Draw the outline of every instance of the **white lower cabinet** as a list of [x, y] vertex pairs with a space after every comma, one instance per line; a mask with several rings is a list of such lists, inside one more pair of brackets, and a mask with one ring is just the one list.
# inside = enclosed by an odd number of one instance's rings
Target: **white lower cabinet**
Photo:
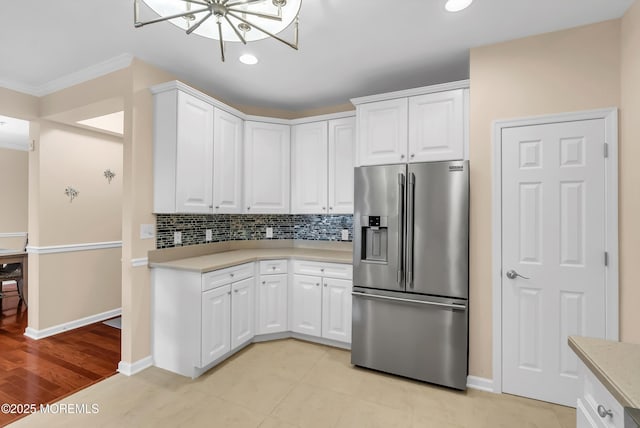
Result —
[[292, 323], [291, 327], [292, 331], [312, 336], [321, 336], [322, 296], [321, 286], [322, 278], [320, 277], [300, 275], [294, 275], [293, 279], [291, 300], [292, 310]]
[[200, 366], [203, 367], [221, 357], [230, 351], [231, 347], [231, 329], [230, 325], [231, 307], [231, 284], [210, 290], [202, 294], [202, 315], [201, 346], [202, 352]]
[[578, 369], [582, 382], [582, 389], [577, 400], [576, 419], [578, 428], [624, 428], [624, 410], [622, 406], [588, 368], [584, 364], [581, 360]]
[[260, 261], [260, 277], [257, 285], [256, 308], [256, 334], [268, 334], [284, 332], [288, 330], [288, 297], [287, 260], [278, 260], [274, 261]]
[[[291, 331], [298, 333], [346, 343], [351, 343], [352, 283], [352, 269], [350, 265], [317, 262], [295, 261], [293, 281], [291, 292]], [[316, 275], [305, 275], [308, 273], [316, 273]]]
[[352, 310], [352, 281], [329, 278], [323, 278], [322, 303], [322, 336], [328, 339], [344, 342], [351, 342], [351, 330], [352, 322], [351, 318]]
[[232, 289], [231, 298], [231, 351], [250, 341], [254, 336], [254, 318], [255, 308], [254, 310], [255, 295], [254, 290], [255, 286], [253, 277], [234, 283], [231, 288]]
[[288, 260], [267, 260], [258, 262], [259, 274], [256, 284], [256, 263], [248, 263], [204, 273], [162, 267], [152, 269], [152, 344], [154, 364], [158, 367], [189, 377], [198, 377], [213, 365], [254, 340], [255, 335], [292, 332], [325, 339], [322, 343], [349, 344], [351, 340], [351, 310], [352, 268], [349, 264], [293, 261], [294, 276], [288, 277]]

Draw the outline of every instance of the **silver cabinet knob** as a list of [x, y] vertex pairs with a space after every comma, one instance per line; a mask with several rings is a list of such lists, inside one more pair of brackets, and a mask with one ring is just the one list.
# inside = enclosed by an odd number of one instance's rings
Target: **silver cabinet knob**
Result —
[[247, 210], [250, 210], [251, 207], [249, 206], [247, 206]]
[[316, 282], [316, 286], [319, 286], [321, 284], [317, 283]]
[[609, 417], [613, 417], [613, 414], [611, 410], [606, 409], [603, 405], [599, 404], [597, 408], [598, 415], [602, 418]]
[[238, 292], [237, 288], [235, 291], [234, 289], [234, 293], [237, 293]]
[[402, 153], [400, 156], [401, 159], [404, 159], [405, 157], [404, 153], [403, 155]]
[[262, 284], [265, 285], [266, 283], [266, 281], [262, 281]]
[[506, 274], [507, 278], [511, 279], [515, 279], [518, 277], [520, 277], [524, 279], [531, 279], [528, 277], [526, 277], [520, 274], [514, 270], [513, 269], [506, 272]]
[[232, 274], [231, 272], [230, 277], [233, 278], [234, 276], [233, 272]]
[[324, 284], [325, 289], [327, 286], [327, 284]]
[[412, 153], [410, 156], [412, 158], [416, 157], [414, 156], [416, 155]]
[[219, 206], [215, 206], [215, 209], [219, 209]]
[[276, 266], [274, 266], [273, 265], [272, 270], [276, 270]]
[[325, 209], [326, 211], [326, 207], [322, 207], [323, 212]]
[[333, 210], [333, 207], [331, 206], [330, 205], [329, 210]]
[[320, 271], [323, 272], [326, 270], [323, 268], [321, 268]]
[[[209, 205], [209, 208], [213, 208], [213, 205]], [[217, 208], [217, 207], [216, 206], [216, 208]]]

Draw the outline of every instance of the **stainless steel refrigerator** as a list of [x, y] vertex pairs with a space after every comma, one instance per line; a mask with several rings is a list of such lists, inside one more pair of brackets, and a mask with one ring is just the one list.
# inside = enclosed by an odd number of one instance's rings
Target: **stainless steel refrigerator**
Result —
[[468, 161], [455, 161], [359, 167], [355, 169], [354, 256], [353, 318], [352, 323], [352, 364], [458, 389], [465, 389], [468, 370], [468, 272], [469, 168]]

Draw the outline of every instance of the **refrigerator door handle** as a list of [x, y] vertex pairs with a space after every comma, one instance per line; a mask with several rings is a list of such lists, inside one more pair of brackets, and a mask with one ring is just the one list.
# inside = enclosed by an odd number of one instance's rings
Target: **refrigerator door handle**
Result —
[[448, 308], [456, 310], [466, 310], [466, 305], [444, 303], [411, 299], [402, 298], [387, 296], [376, 295], [354, 291], [352, 291], [352, 296], [358, 296], [370, 298], [374, 299], [389, 300], [407, 303], [414, 303], [427, 305]]
[[407, 197], [406, 244], [406, 281], [409, 288], [414, 288], [413, 279], [413, 247], [414, 241], [413, 237], [414, 231], [414, 215], [415, 193], [415, 173], [408, 173], [408, 182], [407, 186], [408, 188]]
[[402, 287], [403, 275], [403, 267], [404, 263], [403, 258], [403, 246], [404, 224], [404, 213], [405, 175], [399, 172], [398, 177], [398, 259], [397, 280], [398, 286]]

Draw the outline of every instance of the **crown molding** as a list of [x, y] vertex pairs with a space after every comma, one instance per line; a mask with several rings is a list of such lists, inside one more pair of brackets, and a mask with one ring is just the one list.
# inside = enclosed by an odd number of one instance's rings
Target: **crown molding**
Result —
[[55, 79], [38, 86], [25, 84], [4, 80], [0, 80], [0, 86], [12, 90], [38, 97], [41, 97], [108, 74], [130, 66], [134, 57], [131, 54], [125, 53], [99, 63]]
[[402, 98], [439, 92], [458, 89], [468, 89], [470, 86], [470, 80], [463, 80], [427, 86], [393, 92], [384, 93], [350, 99], [351, 103], [355, 106], [365, 103], [375, 102], [393, 99]]

